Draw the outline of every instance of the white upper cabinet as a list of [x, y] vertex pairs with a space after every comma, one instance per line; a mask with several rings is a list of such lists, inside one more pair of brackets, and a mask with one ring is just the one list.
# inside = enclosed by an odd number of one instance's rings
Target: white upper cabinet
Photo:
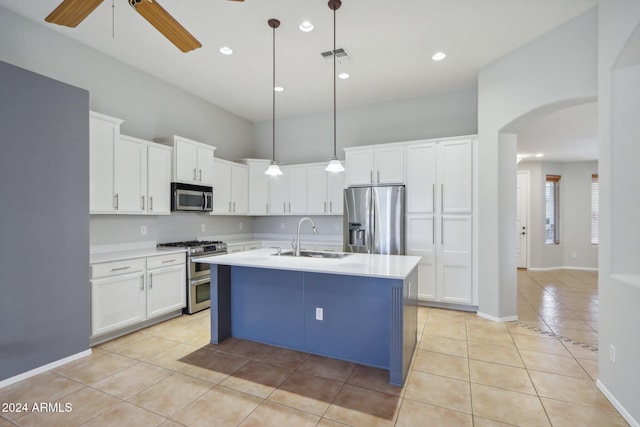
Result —
[[170, 193], [171, 179], [172, 148], [150, 143], [147, 148], [147, 213], [151, 214], [166, 215], [170, 214], [170, 207], [171, 197]]
[[432, 142], [428, 143], [421, 143], [407, 146], [406, 150], [407, 166], [407, 183], [406, 199], [408, 213], [431, 213], [435, 212], [436, 200], [435, 202], [436, 172], [436, 144]]
[[320, 164], [307, 167], [307, 214], [314, 215], [341, 215], [343, 210], [343, 193], [345, 178], [345, 172], [325, 172], [326, 164]]
[[265, 215], [269, 213], [269, 175], [264, 175], [270, 163], [270, 160], [256, 159], [243, 159], [240, 161], [248, 167], [248, 215]]
[[440, 172], [440, 195], [441, 211], [444, 213], [472, 213], [473, 167], [472, 157], [473, 151], [472, 139], [463, 139], [465, 140], [447, 141], [440, 142], [440, 154], [439, 158]]
[[273, 215], [293, 215], [306, 214], [307, 208], [307, 170], [306, 166], [297, 165], [293, 166], [286, 166], [280, 167], [284, 175], [269, 177], [269, 213]]
[[214, 155], [215, 147], [175, 135], [173, 137], [167, 138], [159, 138], [155, 141], [172, 146], [174, 150], [173, 173], [174, 181], [179, 182], [200, 185], [213, 186], [214, 180]]
[[346, 167], [346, 186], [389, 184], [400, 184], [404, 183], [404, 146], [400, 145], [385, 145], [378, 147], [370, 147], [363, 148], [357, 147], [345, 149]]
[[116, 206], [118, 213], [129, 214], [140, 214], [146, 212], [147, 204], [147, 143], [141, 140], [123, 135], [121, 135], [115, 146], [114, 165], [114, 185], [116, 197]]
[[91, 111], [90, 114], [90, 213], [114, 213], [116, 210], [114, 186], [114, 151], [116, 142], [119, 138], [122, 120]]
[[212, 214], [247, 214], [248, 210], [248, 166], [215, 158], [214, 162], [213, 209]]

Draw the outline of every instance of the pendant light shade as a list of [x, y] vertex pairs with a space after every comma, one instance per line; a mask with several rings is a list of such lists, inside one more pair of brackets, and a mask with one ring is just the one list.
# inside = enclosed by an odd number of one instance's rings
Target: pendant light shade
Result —
[[275, 160], [275, 30], [280, 26], [280, 21], [276, 19], [269, 19], [268, 24], [273, 30], [273, 77], [271, 90], [272, 94], [272, 160], [270, 165], [265, 172], [266, 175], [273, 176], [278, 176], [283, 174]]
[[336, 50], [336, 10], [340, 8], [341, 4], [341, 0], [330, 0], [328, 3], [329, 8], [333, 11], [333, 48], [332, 52], [333, 56], [333, 156], [325, 170], [328, 172], [342, 172], [345, 170], [342, 164], [337, 157], [336, 148], [336, 58], [335, 54]]

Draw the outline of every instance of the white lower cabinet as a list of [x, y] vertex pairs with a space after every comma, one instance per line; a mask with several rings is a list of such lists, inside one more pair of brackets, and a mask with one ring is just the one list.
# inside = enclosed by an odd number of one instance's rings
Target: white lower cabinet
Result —
[[472, 246], [471, 238], [472, 234], [472, 217], [468, 215], [451, 215], [411, 214], [407, 217], [407, 254], [422, 257], [418, 267], [418, 296], [419, 300], [465, 305], [473, 305]]
[[91, 264], [91, 338], [131, 327], [156, 317], [178, 310], [186, 306], [186, 263], [184, 252], [109, 262]]

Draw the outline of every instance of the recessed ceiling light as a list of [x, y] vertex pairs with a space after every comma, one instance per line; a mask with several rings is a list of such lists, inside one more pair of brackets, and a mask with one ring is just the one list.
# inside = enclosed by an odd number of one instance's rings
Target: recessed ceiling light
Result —
[[220, 53], [224, 54], [225, 55], [229, 55], [233, 54], [233, 50], [230, 48], [226, 46], [224, 46], [219, 49]]
[[542, 153], [538, 153], [534, 156], [538, 158], [544, 157], [544, 154]]
[[276, 92], [280, 92], [284, 91], [284, 88], [280, 86], [276, 86], [275, 88], [274, 86], [274, 91]]
[[299, 25], [299, 29], [303, 32], [310, 32], [312, 31], [314, 27], [312, 23], [306, 20]]
[[435, 61], [439, 61], [443, 60], [446, 56], [446, 54], [442, 52], [436, 52], [432, 57], [433, 60]]
[[341, 79], [347, 79], [351, 76], [347, 73], [345, 72], [341, 72], [343, 73], [338, 74], [338, 77]]

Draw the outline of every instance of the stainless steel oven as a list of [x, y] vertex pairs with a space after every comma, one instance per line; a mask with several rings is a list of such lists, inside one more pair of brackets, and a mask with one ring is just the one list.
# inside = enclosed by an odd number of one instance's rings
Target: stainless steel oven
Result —
[[196, 262], [200, 258], [225, 254], [227, 253], [227, 247], [226, 243], [218, 241], [187, 241], [183, 242], [164, 243], [158, 245], [159, 248], [166, 247], [170, 248], [183, 247], [187, 252], [187, 263], [186, 292], [187, 306], [184, 311], [189, 315], [210, 307], [210, 265]]

